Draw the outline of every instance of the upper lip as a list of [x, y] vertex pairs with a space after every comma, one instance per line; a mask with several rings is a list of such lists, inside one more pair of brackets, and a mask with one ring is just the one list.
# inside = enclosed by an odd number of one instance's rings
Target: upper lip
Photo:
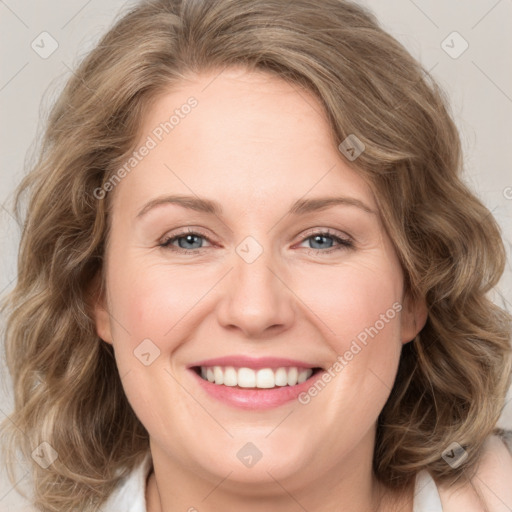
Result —
[[259, 357], [257, 358], [244, 355], [232, 355], [228, 356], [202, 360], [189, 365], [187, 366], [190, 368], [203, 366], [207, 367], [218, 366], [244, 367], [257, 369], [266, 368], [291, 367], [308, 368], [317, 368], [321, 366], [306, 362], [288, 358], [268, 357]]

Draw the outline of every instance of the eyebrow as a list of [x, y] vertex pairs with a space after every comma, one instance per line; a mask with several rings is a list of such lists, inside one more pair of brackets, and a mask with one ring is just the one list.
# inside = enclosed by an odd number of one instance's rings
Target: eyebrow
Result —
[[[215, 201], [195, 196], [177, 195], [170, 195], [156, 198], [146, 203], [136, 216], [140, 218], [156, 207], [165, 204], [175, 204], [184, 208], [221, 217], [223, 210], [221, 204]], [[323, 198], [305, 199], [300, 199], [295, 202], [288, 212], [293, 215], [301, 215], [326, 209], [334, 206], [341, 205], [357, 207], [370, 214], [376, 215], [376, 212], [360, 200], [352, 197], [321, 197]]]

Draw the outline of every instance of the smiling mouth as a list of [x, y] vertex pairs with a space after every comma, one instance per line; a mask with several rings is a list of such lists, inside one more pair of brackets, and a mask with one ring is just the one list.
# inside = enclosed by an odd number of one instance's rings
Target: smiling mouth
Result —
[[202, 379], [211, 383], [221, 386], [235, 387], [243, 389], [269, 389], [288, 386], [295, 386], [304, 382], [323, 369], [319, 368], [305, 368], [293, 366], [273, 368], [264, 368], [254, 369], [246, 367], [222, 366], [201, 366], [192, 368]]

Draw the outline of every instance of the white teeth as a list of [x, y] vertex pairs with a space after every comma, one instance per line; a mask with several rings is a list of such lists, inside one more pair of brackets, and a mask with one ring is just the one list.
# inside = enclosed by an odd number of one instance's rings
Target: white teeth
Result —
[[278, 386], [286, 386], [288, 383], [288, 376], [286, 368], [280, 367], [275, 373], [275, 385]]
[[287, 380], [288, 381], [288, 385], [292, 386], [297, 384], [298, 373], [298, 369], [295, 367], [289, 368]]
[[256, 386], [256, 376], [255, 371], [249, 368], [239, 368], [237, 374], [238, 382], [238, 386], [248, 388]]
[[235, 368], [231, 366], [226, 367], [216, 366], [211, 367], [201, 367], [200, 372], [202, 378], [218, 385], [223, 385], [232, 387], [237, 386], [244, 388], [257, 388], [268, 389], [276, 387], [293, 386], [304, 382], [313, 374], [312, 368], [285, 367], [274, 368], [264, 368], [255, 370], [247, 367]]
[[304, 369], [300, 371], [299, 370], [297, 382], [299, 384], [307, 380], [308, 376], [307, 369]]
[[215, 384], [223, 384], [224, 380], [224, 375], [221, 367], [217, 366], [216, 365], [213, 369], [215, 381]]
[[271, 388], [275, 387], [275, 380], [274, 373], [271, 369], [267, 368], [265, 369], [261, 369], [257, 371], [256, 376], [256, 387], [261, 388]]
[[238, 381], [237, 377], [237, 373], [235, 369], [232, 367], [226, 367], [224, 370], [224, 385], [229, 386], [236, 386]]

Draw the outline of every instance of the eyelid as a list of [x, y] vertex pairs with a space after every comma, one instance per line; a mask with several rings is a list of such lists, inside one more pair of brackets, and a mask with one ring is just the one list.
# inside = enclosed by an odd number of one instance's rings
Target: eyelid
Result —
[[[315, 227], [309, 229], [302, 233], [300, 240], [295, 245], [304, 243], [308, 239], [315, 235], [320, 236], [326, 236], [334, 239], [337, 244], [332, 247], [326, 249], [304, 248], [315, 253], [320, 254], [324, 253], [328, 254], [343, 249], [355, 249], [354, 239], [349, 235], [330, 228]], [[208, 249], [210, 246], [193, 249], [186, 249], [172, 245], [172, 242], [189, 234], [196, 235], [208, 241], [211, 246], [218, 245], [209, 235], [205, 234], [201, 228], [192, 227], [191, 225], [176, 232], [170, 232], [163, 236], [158, 243], [159, 247], [176, 253], [201, 255], [204, 250]]]
[[305, 249], [320, 254], [328, 254], [341, 249], [355, 249], [355, 240], [349, 235], [330, 228], [321, 228], [316, 227], [306, 231], [301, 236], [301, 238], [298, 244], [302, 244], [303, 243], [314, 235], [327, 236], [334, 239], [338, 244], [325, 250], [312, 248], [303, 248]]
[[348, 234], [344, 232], [339, 231], [332, 228], [322, 227], [314, 227], [316, 228], [311, 228], [307, 230], [301, 234], [301, 241], [303, 241], [309, 237], [316, 234], [327, 234], [331, 236], [340, 238], [347, 241], [354, 242], [354, 239]]
[[[189, 234], [198, 235], [203, 238], [207, 240], [210, 244], [215, 245], [212, 237], [208, 235], [200, 228], [189, 226], [185, 228], [178, 228], [175, 230], [167, 233], [159, 240], [158, 245], [164, 248], [168, 247], [170, 245], [166, 245], [172, 240], [184, 237]], [[178, 252], [182, 251], [187, 252], [199, 252], [202, 248], [191, 250], [184, 249], [177, 247], [173, 248]]]

